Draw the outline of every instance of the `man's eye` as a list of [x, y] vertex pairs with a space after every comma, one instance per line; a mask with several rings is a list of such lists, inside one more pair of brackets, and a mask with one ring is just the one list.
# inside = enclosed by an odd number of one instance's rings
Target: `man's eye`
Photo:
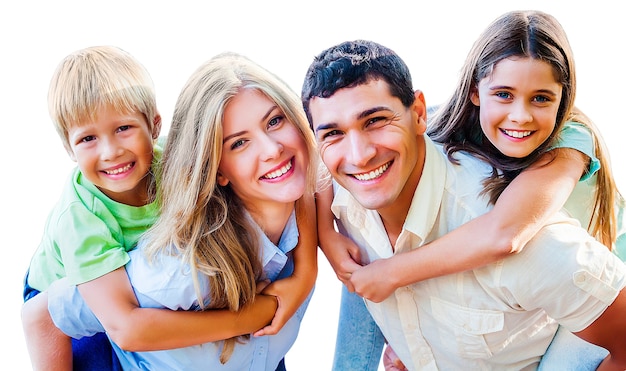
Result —
[[340, 134], [340, 131], [338, 130], [331, 130], [327, 132], [326, 132], [322, 135], [322, 139], [325, 139], [330, 137], [335, 136]]

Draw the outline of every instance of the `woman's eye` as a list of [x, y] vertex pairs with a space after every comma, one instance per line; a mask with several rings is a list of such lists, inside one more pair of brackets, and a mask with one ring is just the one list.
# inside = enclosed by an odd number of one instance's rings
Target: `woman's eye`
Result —
[[232, 143], [230, 148], [233, 149], [235, 149], [243, 145], [246, 142], [242, 139], [238, 139], [240, 140], [237, 140]]
[[283, 118], [283, 116], [277, 116], [269, 120], [268, 125], [268, 127], [272, 127], [278, 125], [282, 122]]

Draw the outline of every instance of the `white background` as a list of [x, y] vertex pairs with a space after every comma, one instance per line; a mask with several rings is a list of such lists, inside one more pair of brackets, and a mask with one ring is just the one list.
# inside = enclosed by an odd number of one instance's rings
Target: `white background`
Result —
[[[578, 77], [578, 104], [599, 126], [608, 144], [619, 186], [626, 188], [622, 135], [624, 122], [624, 19], [616, 1], [457, 1], [433, 0], [427, 3], [417, 0], [344, 1], [340, 0], [284, 1], [155, 1], [35, 1], [0, 4], [0, 119], [2, 124], [0, 153], [3, 165], [0, 181], [0, 203], [4, 214], [0, 229], [4, 250], [1, 270], [3, 314], [0, 327], [3, 331], [2, 363], [14, 369], [30, 369], [19, 319], [22, 279], [32, 253], [38, 244], [46, 217], [58, 196], [65, 178], [73, 165], [65, 153], [48, 117], [46, 97], [49, 80], [58, 62], [70, 52], [87, 46], [109, 44], [121, 47], [135, 56], [147, 67], [156, 84], [158, 102], [165, 124], [169, 121], [177, 95], [187, 78], [199, 64], [217, 53], [229, 50], [245, 54], [285, 79], [299, 95], [304, 74], [313, 57], [326, 47], [350, 39], [371, 39], [392, 48], [402, 56], [412, 70], [415, 88], [424, 90], [428, 104], [440, 103], [451, 93], [467, 52], [481, 30], [503, 12], [516, 9], [540, 9], [555, 15], [566, 29], [576, 57]], [[330, 370], [338, 310], [339, 284], [320, 253], [320, 271], [317, 289], [303, 323], [299, 338], [286, 359], [289, 370]], [[533, 197], [530, 189], [525, 197]]]

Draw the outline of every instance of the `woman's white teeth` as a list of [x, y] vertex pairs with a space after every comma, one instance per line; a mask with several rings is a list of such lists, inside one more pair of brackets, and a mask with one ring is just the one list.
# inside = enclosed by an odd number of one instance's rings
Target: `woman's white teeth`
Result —
[[132, 167], [132, 163], [129, 163], [129, 164], [121, 168], [119, 168], [112, 170], [104, 170], [105, 173], [109, 175], [116, 175], [127, 171]]
[[283, 175], [289, 171], [292, 167], [292, 165], [291, 161], [279, 169], [268, 174], [264, 176], [264, 178], [269, 179], [274, 179]]
[[503, 130], [506, 135], [516, 138], [523, 138], [528, 136], [533, 132], [531, 131], [510, 131], [505, 129]]
[[390, 164], [389, 162], [383, 165], [377, 169], [369, 172], [367, 173], [358, 174], [354, 174], [355, 178], [361, 181], [365, 181], [372, 180], [381, 176], [388, 168]]

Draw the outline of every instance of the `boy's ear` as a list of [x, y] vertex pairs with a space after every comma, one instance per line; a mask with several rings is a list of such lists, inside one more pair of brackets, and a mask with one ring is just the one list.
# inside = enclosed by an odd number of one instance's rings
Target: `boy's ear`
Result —
[[162, 119], [158, 111], [153, 120], [152, 137], [154, 140], [158, 139], [162, 125]]
[[77, 162], [76, 157], [72, 149], [66, 144], [64, 144], [64, 147], [68, 155], [73, 162]]

